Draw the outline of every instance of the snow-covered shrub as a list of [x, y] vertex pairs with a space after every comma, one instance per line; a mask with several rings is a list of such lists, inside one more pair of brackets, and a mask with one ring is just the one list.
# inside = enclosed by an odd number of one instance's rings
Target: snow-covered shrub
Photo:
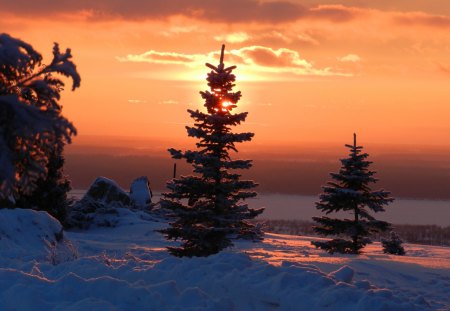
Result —
[[383, 239], [381, 240], [383, 251], [384, 253], [398, 255], [405, 255], [405, 251], [403, 246], [403, 242], [396, 232], [392, 231], [391, 231], [389, 239]]
[[64, 239], [60, 241], [56, 242], [54, 241], [50, 242], [46, 240], [45, 241], [47, 248], [48, 253], [47, 256], [47, 260], [53, 265], [58, 265], [58, 264], [78, 259], [78, 250], [76, 246], [70, 241]]
[[45, 178], [52, 155], [56, 153], [56, 157], [61, 156], [63, 146], [71, 141], [71, 136], [76, 134], [76, 129], [61, 113], [62, 107], [59, 102], [64, 83], [57, 77], [62, 75], [72, 79], [72, 91], [80, 86], [80, 77], [73, 62], [70, 48], [62, 54], [57, 43], [54, 44], [52, 61], [46, 66], [43, 62], [42, 56], [29, 44], [5, 34], [0, 34], [0, 200], [7, 201], [11, 204], [22, 195], [28, 195], [36, 189], [36, 182], [41, 178]]

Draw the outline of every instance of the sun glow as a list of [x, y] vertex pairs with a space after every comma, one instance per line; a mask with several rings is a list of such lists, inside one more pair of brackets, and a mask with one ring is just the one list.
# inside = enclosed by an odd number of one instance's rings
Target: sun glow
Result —
[[227, 112], [231, 110], [232, 108], [236, 107], [235, 104], [230, 101], [221, 101], [220, 106], [221, 107], [214, 108], [214, 111], [219, 112], [219, 111], [223, 112]]
[[233, 105], [230, 101], [223, 101], [221, 104], [222, 108], [227, 108]]
[[233, 103], [230, 101], [222, 101], [221, 104], [221, 110], [222, 112], [226, 112], [230, 111], [233, 107], [235, 107]]

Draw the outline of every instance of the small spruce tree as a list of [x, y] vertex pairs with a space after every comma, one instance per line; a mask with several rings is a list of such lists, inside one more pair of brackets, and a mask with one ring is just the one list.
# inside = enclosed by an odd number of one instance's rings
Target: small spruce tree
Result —
[[327, 236], [335, 236], [337, 237], [329, 241], [312, 241], [313, 245], [330, 253], [336, 252], [358, 254], [365, 245], [372, 242], [369, 237], [372, 233], [389, 230], [390, 226], [388, 222], [376, 220], [369, 212], [384, 212], [384, 206], [395, 200], [389, 196], [390, 193], [384, 190], [372, 191], [368, 185], [378, 180], [372, 176], [376, 173], [368, 169], [372, 162], [366, 160], [369, 154], [362, 152], [363, 147], [356, 144], [356, 134], [354, 134], [354, 141], [353, 145], [344, 145], [350, 149], [349, 157], [341, 160], [342, 166], [339, 172], [330, 174], [334, 181], [328, 182], [327, 186], [323, 187], [323, 192], [320, 196], [320, 202], [316, 203], [316, 208], [327, 214], [341, 211], [353, 213], [353, 219], [337, 219], [326, 217], [313, 217], [313, 220], [319, 224], [312, 229], [319, 234]]
[[240, 180], [241, 175], [236, 173], [236, 169], [249, 169], [252, 165], [251, 160], [231, 160], [230, 151], [238, 152], [234, 144], [251, 140], [254, 133], [233, 133], [231, 127], [238, 125], [246, 120], [247, 112], [235, 113], [231, 112], [241, 96], [241, 91], [233, 92], [235, 76], [232, 72], [237, 66], [225, 67], [223, 62], [225, 46], [223, 44], [218, 67], [206, 64], [211, 70], [207, 77], [208, 85], [211, 91], [199, 92], [205, 102], [206, 113], [198, 110], [187, 110], [195, 122], [193, 127], [186, 126], [188, 135], [199, 140], [196, 144], [198, 151], [168, 149], [174, 159], [184, 159], [193, 166], [194, 175], [175, 178], [168, 182], [167, 186], [171, 192], [164, 193], [161, 202], [162, 207], [172, 210], [176, 220], [170, 223], [170, 227], [160, 231], [170, 240], [181, 240], [181, 247], [168, 247], [169, 252], [176, 256], [206, 256], [217, 253], [223, 249], [232, 245], [231, 239], [242, 237], [257, 239], [261, 237], [253, 224], [247, 221], [262, 213], [263, 209], [251, 209], [243, 200], [256, 196], [257, 192], [250, 190], [257, 185], [251, 180]]
[[396, 232], [392, 231], [391, 231], [389, 239], [383, 239], [381, 240], [382, 244], [383, 252], [388, 254], [401, 255], [405, 255], [406, 253], [403, 246], [403, 242]]
[[35, 189], [30, 194], [24, 193], [20, 193], [16, 202], [16, 206], [23, 208], [28, 208], [46, 211], [51, 215], [57, 219], [64, 225], [66, 220], [66, 217], [73, 200], [68, 197], [68, 193], [71, 189], [71, 184], [69, 179], [64, 175], [63, 171], [65, 160], [63, 155], [62, 146], [57, 146], [55, 150], [49, 155], [49, 160], [47, 164], [47, 175], [38, 179], [35, 184]]

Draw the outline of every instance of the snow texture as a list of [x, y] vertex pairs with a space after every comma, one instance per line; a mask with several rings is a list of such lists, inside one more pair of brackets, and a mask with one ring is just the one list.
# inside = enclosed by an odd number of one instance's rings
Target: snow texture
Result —
[[46, 234], [50, 237], [61, 228], [55, 220], [44, 213], [17, 210], [0, 210], [1, 241], [0, 268], [0, 310], [259, 310], [381, 310], [445, 310], [449, 308], [448, 291], [450, 284], [450, 252], [448, 248], [407, 245], [409, 256], [394, 256], [383, 254], [378, 242], [367, 247], [368, 252], [361, 256], [349, 255], [330, 255], [310, 247], [310, 238], [268, 234], [264, 242], [256, 243], [241, 241], [232, 248], [213, 256], [196, 258], [178, 258], [170, 256], [164, 248], [169, 243], [154, 231], [166, 226], [166, 222], [138, 211], [127, 211], [116, 228], [94, 228], [88, 231], [72, 231], [64, 234], [78, 247], [78, 258], [54, 266], [45, 256], [45, 245], [42, 241]]

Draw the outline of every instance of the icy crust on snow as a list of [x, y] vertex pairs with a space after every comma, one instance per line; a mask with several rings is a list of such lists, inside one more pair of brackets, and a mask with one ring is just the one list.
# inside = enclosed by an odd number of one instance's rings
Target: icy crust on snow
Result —
[[[209, 310], [362, 310], [423, 310], [408, 303], [403, 302], [395, 298], [390, 291], [377, 289], [372, 287], [367, 288], [341, 282], [325, 274], [313, 266], [286, 263], [280, 267], [276, 267], [262, 261], [254, 260], [242, 253], [226, 252], [206, 258], [181, 259], [173, 257], [166, 258], [154, 264], [134, 259], [125, 261], [118, 266], [112, 266], [93, 258], [84, 258], [75, 262], [59, 265], [51, 270], [45, 265], [31, 273], [12, 269], [0, 269], [0, 303], [4, 309], [37, 310]], [[91, 276], [81, 276], [85, 267], [95, 274]]]

